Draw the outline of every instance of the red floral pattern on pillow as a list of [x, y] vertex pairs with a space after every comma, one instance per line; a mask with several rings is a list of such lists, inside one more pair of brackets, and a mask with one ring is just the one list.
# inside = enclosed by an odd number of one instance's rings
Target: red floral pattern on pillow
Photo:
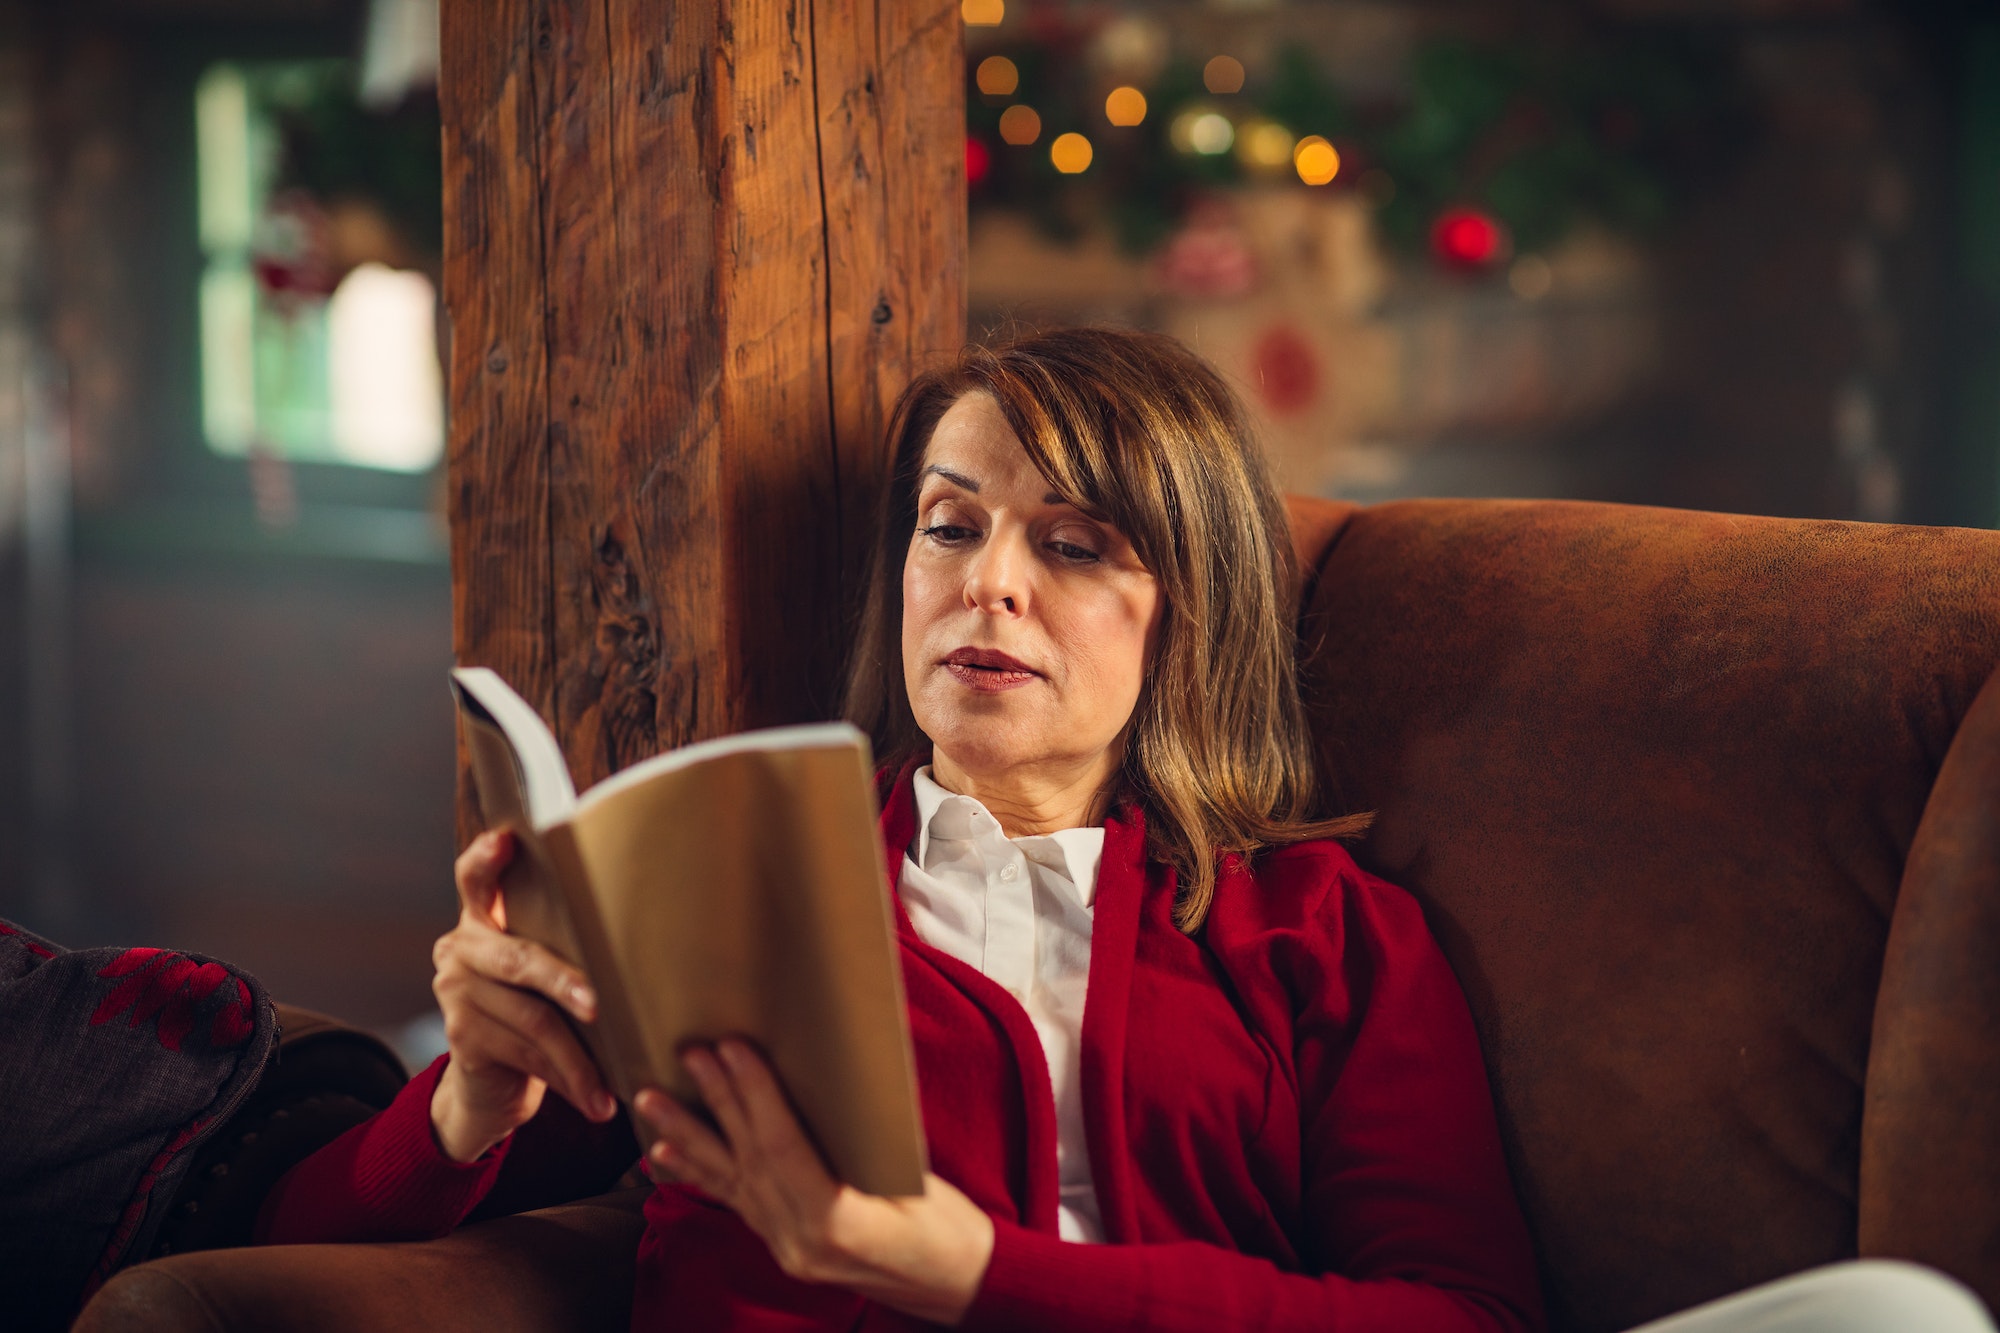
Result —
[[0, 935], [16, 937], [31, 955], [44, 959], [52, 959], [55, 955], [53, 951], [45, 947], [4, 921], [0, 921]]
[[156, 1020], [157, 1039], [167, 1050], [178, 1051], [196, 1024], [196, 1009], [222, 988], [227, 999], [211, 1021], [209, 1040], [215, 1047], [233, 1047], [247, 1040], [255, 1028], [249, 989], [218, 962], [198, 963], [185, 955], [155, 948], [128, 948], [95, 975], [118, 982], [99, 1004], [88, 1021], [93, 1027], [113, 1020], [130, 1011], [129, 1026], [136, 1027], [146, 1020]]

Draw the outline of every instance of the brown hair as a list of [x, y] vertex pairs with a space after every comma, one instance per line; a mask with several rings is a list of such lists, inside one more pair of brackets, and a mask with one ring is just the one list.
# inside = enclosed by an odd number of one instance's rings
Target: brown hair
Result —
[[845, 716], [869, 733], [884, 762], [902, 762], [927, 745], [910, 708], [901, 661], [901, 585], [925, 448], [944, 411], [968, 391], [991, 394], [1040, 473], [1065, 501], [1121, 530], [1159, 583], [1165, 605], [1156, 651], [1127, 733], [1122, 779], [1147, 816], [1148, 854], [1178, 871], [1177, 925], [1188, 934], [1199, 930], [1214, 896], [1217, 858], [1316, 837], [1358, 836], [1370, 817], [1317, 818], [1317, 775], [1296, 681], [1292, 556], [1285, 516], [1239, 404], [1214, 370], [1171, 337], [1133, 331], [1090, 327], [1026, 336], [997, 348], [969, 347], [951, 364], [916, 377], [900, 398], [888, 432], [893, 464], [848, 682]]

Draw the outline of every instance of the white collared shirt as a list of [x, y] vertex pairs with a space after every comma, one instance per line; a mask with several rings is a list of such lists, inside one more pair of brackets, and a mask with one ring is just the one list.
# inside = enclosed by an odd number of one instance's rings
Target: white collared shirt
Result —
[[1051, 834], [1010, 839], [980, 801], [943, 790], [924, 766], [913, 775], [919, 834], [900, 871], [900, 894], [914, 930], [926, 943], [980, 971], [1021, 1002], [1040, 1039], [1054, 1093], [1059, 1181], [1059, 1234], [1064, 1240], [1102, 1242], [1104, 1234], [1090, 1168], [1079, 1075], [1082, 1022], [1088, 978], [1094, 894], [1105, 834], [1101, 827], [1060, 830]]

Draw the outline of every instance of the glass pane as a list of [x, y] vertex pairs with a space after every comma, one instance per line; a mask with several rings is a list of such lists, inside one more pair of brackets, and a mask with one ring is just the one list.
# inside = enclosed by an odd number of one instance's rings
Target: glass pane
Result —
[[338, 259], [330, 210], [352, 207], [351, 200], [324, 201], [303, 189], [283, 188], [286, 116], [312, 124], [349, 124], [359, 114], [351, 62], [325, 60], [214, 65], [200, 78], [195, 95], [199, 230], [204, 262], [199, 297], [203, 431], [213, 452], [240, 457], [255, 454], [411, 472], [432, 468], [443, 454], [443, 380], [436, 345], [434, 288], [424, 274]]

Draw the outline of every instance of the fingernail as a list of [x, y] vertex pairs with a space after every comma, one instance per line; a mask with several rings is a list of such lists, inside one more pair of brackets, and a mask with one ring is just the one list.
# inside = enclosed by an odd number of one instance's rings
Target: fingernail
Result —
[[587, 1017], [589, 1013], [594, 1011], [595, 1003], [594, 991], [588, 985], [576, 984], [569, 989], [569, 995], [573, 1008], [580, 1012], [579, 1016]]
[[593, 1109], [597, 1116], [603, 1119], [608, 1119], [615, 1113], [617, 1104], [614, 1098], [607, 1093], [600, 1092], [592, 1100]]

